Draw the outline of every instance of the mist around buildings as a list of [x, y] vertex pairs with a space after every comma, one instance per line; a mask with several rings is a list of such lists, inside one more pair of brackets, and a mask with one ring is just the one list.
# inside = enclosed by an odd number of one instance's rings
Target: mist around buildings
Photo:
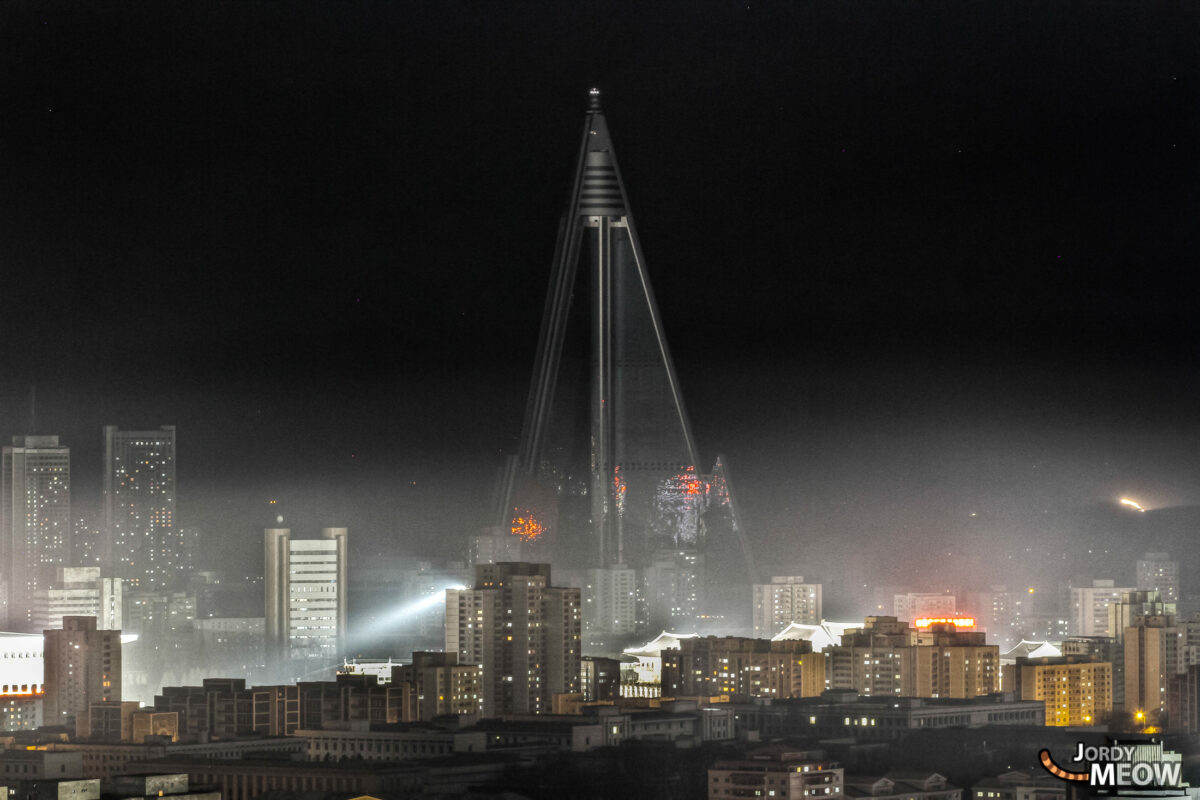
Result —
[[[760, 9], [753, 4], [632, 26], [601, 10], [490, 10], [469, 24], [449, 8], [304, 6], [285, 20], [251, 6], [237, 20], [195, 9], [140, 16], [118, 6], [63, 9], [12, 3], [0, 34], [12, 73], [3, 124], [0, 260], [9, 268], [0, 368], [0, 783], [14, 797], [380, 798], [437, 797], [836, 797], [921, 800], [1039, 800], [1145, 791], [1193, 797], [1200, 782], [1200, 520], [1195, 365], [1196, 132], [1194, 14], [1106, 6], [1069, 21], [1054, 10], [1023, 30], [1000, 11], [949, 9], [918, 24], [894, 7]], [[1089, 746], [1123, 754], [1104, 763], [1178, 765], [1179, 775], [1150, 788], [1086, 786], [1056, 773], [1091, 769], [1071, 755]], [[96, 51], [93, 37], [152, 65]]]

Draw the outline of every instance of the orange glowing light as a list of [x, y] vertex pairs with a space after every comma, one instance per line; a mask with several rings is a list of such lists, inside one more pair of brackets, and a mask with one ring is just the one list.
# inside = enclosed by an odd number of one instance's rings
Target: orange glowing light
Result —
[[511, 525], [511, 534], [520, 537], [522, 541], [529, 542], [538, 539], [544, 532], [544, 526], [534, 518], [532, 514], [527, 511], [522, 515], [518, 515], [513, 518]]
[[935, 624], [951, 624], [958, 628], [974, 627], [976, 623], [975, 617], [944, 617], [942, 618], [919, 618], [914, 621], [914, 626], [918, 628], [927, 628]]
[[698, 495], [702, 493], [704, 489], [704, 484], [696, 475], [694, 467], [688, 466], [684, 472], [674, 477], [674, 481], [683, 495]]

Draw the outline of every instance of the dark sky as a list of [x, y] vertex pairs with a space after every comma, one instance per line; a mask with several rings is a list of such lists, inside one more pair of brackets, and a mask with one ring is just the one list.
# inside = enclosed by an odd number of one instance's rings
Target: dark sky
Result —
[[760, 553], [828, 574], [876, 545], [883, 570], [938, 549], [1004, 553], [1040, 538], [1036, 515], [1131, 495], [1152, 506], [1200, 503], [1197, 259], [1200, 200], [1200, 8], [1191, 3], [303, 3], [4, 2], [0, 10], [0, 435], [27, 433], [29, 385], [37, 383], [39, 432], [60, 433], [74, 449], [76, 494], [84, 507], [98, 497], [100, 425], [179, 425], [180, 512], [231, 556], [257, 553], [267, 498], [278, 498], [299, 530], [345, 521], [358, 533], [357, 550], [453, 554], [480, 522], [501, 455], [516, 446], [556, 231], [590, 86], [599, 86], [703, 457], [726, 453]]

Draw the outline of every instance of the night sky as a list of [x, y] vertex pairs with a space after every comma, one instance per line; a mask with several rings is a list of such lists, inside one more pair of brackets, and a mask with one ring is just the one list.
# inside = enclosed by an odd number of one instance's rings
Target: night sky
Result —
[[8, 2], [0, 13], [0, 436], [30, 433], [29, 387], [36, 385], [38, 433], [59, 433], [73, 449], [76, 505], [86, 514], [99, 501], [100, 425], [179, 426], [180, 519], [205, 529], [211, 565], [254, 567], [271, 498], [298, 531], [347, 523], [359, 558], [383, 552], [456, 556], [482, 523], [500, 459], [517, 445], [559, 215], [566, 198], [589, 87], [599, 86], [702, 457], [726, 456], [759, 556], [821, 578], [864, 563], [883, 580], [908, 580], [932, 558], [1004, 581], [994, 562], [1045, 544], [1051, 526], [1091, 545], [1087, 525], [1046, 522], [1127, 495], [1152, 508], [1200, 503], [1200, 323], [1196, 258], [1200, 241], [1200, 6], [1189, 3], [258, 3]]

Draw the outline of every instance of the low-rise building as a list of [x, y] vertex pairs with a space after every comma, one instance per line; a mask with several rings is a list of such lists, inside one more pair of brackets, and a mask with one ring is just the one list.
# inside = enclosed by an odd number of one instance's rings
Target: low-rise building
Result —
[[6, 731], [33, 730], [43, 724], [44, 639], [42, 634], [0, 633], [0, 725]]
[[[130, 771], [130, 764], [171, 757], [195, 757], [205, 759], [238, 759], [253, 754], [273, 753], [285, 759], [305, 757], [305, 740], [293, 737], [251, 737], [246, 739], [197, 743], [171, 743], [161, 741], [141, 744], [96, 742], [57, 742], [37, 746], [39, 751], [58, 753], [76, 754], [82, 765], [82, 778], [106, 778]], [[180, 772], [180, 770], [157, 770], [164, 772]]]
[[986, 725], [1045, 726], [1045, 702], [1020, 700], [1007, 693], [963, 699], [861, 696], [852, 691], [827, 691], [821, 697], [774, 701], [760, 701], [730, 704], [736, 714], [739, 733], [752, 731], [764, 736], [788, 735], [836, 738], [852, 737], [870, 740], [899, 739], [916, 730], [958, 727], [980, 727]]
[[395, 684], [404, 683], [408, 685], [410, 693], [408, 704], [412, 709], [407, 715], [401, 713], [401, 720], [387, 721], [431, 721], [437, 716], [448, 714], [476, 716], [480, 708], [480, 667], [476, 664], [459, 664], [457, 653], [443, 652], [413, 652], [411, 665], [393, 666], [391, 682]]
[[881, 777], [855, 776], [846, 775], [844, 779], [844, 795], [851, 800], [944, 800], [962, 800], [963, 790], [948, 783], [946, 777], [938, 773], [903, 773], [893, 772]]
[[1051, 726], [1095, 726], [1108, 719], [1112, 711], [1112, 665], [1089, 656], [1073, 655], [1069, 656], [1030, 658], [1018, 658], [1013, 671], [1014, 683], [1012, 690], [1024, 700], [1042, 700], [1046, 705], [1046, 725]]
[[812, 652], [810, 642], [803, 640], [789, 640], [777, 641], [736, 637], [704, 637], [679, 640], [677, 649], [662, 650], [662, 684], [664, 696], [715, 696], [720, 695], [781, 698], [815, 696], [824, 691], [825, 673], [825, 658], [823, 654]]
[[249, 800], [269, 792], [282, 796], [299, 796], [304, 793], [328, 793], [332, 796], [349, 797], [368, 795], [375, 797], [403, 797], [427, 795], [460, 796], [471, 786], [483, 784], [499, 778], [513, 766], [515, 759], [507, 754], [477, 753], [463, 753], [419, 762], [393, 763], [352, 759], [339, 761], [299, 762], [271, 759], [250, 759], [225, 761], [200, 758], [172, 758], [132, 764], [131, 769], [147, 771], [185, 773], [192, 783], [213, 785], [223, 800]]
[[767, 750], [749, 754], [747, 759], [736, 761], [720, 761], [708, 770], [708, 800], [724, 800], [728, 798], [779, 798], [783, 800], [817, 797], [837, 798], [843, 796], [844, 780], [843, 770], [838, 763], [814, 758], [804, 751]]
[[224, 800], [249, 800], [267, 792], [286, 792], [295, 795], [305, 792], [336, 792], [342, 796], [353, 797], [370, 794], [376, 797], [419, 792], [422, 786], [423, 770], [419, 765], [375, 762], [356, 760], [310, 762], [255, 758], [231, 760], [177, 756], [134, 762], [127, 765], [129, 771], [179, 773], [188, 775], [189, 782], [213, 786]]
[[204, 679], [201, 686], [166, 687], [155, 698], [155, 711], [178, 712], [180, 737], [234, 738], [251, 734], [266, 736], [290, 735], [300, 728], [311, 729], [320, 728], [324, 723], [359, 721], [385, 723], [412, 719], [410, 688], [407, 684], [380, 685], [376, 677], [368, 674], [342, 674], [335, 681], [303, 682], [293, 685], [272, 685], [247, 688], [244, 679], [222, 678]]
[[622, 696], [657, 697], [661, 694], [662, 664], [662, 654], [664, 650], [679, 648], [681, 641], [698, 638], [698, 633], [680, 634], [663, 631], [657, 637], [641, 646], [625, 649], [624, 654], [627, 658], [636, 659], [636, 664], [630, 662], [627, 668], [623, 666]]
[[1014, 770], [992, 778], [986, 778], [973, 785], [968, 796], [974, 800], [1065, 800], [1068, 786], [1066, 782], [1047, 773], [1031, 770]]
[[39, 749], [26, 750], [0, 750], [0, 782], [11, 785], [15, 782], [48, 779], [76, 779], [85, 777], [81, 756], [77, 753], [52, 751]]
[[481, 752], [487, 749], [487, 734], [478, 730], [450, 730], [420, 723], [402, 723], [389, 725], [352, 725], [343, 730], [321, 729], [300, 729], [294, 735], [306, 742], [308, 760], [315, 761], [345, 758], [358, 758], [375, 761], [397, 761], [430, 758], [458, 753]]
[[[117, 776], [108, 781], [108, 796], [116, 798], [144, 798], [169, 797], [175, 800], [222, 800], [220, 792], [204, 787], [196, 787], [189, 780], [187, 774], [140, 774]], [[72, 798], [72, 800], [84, 800], [81, 798]]]

